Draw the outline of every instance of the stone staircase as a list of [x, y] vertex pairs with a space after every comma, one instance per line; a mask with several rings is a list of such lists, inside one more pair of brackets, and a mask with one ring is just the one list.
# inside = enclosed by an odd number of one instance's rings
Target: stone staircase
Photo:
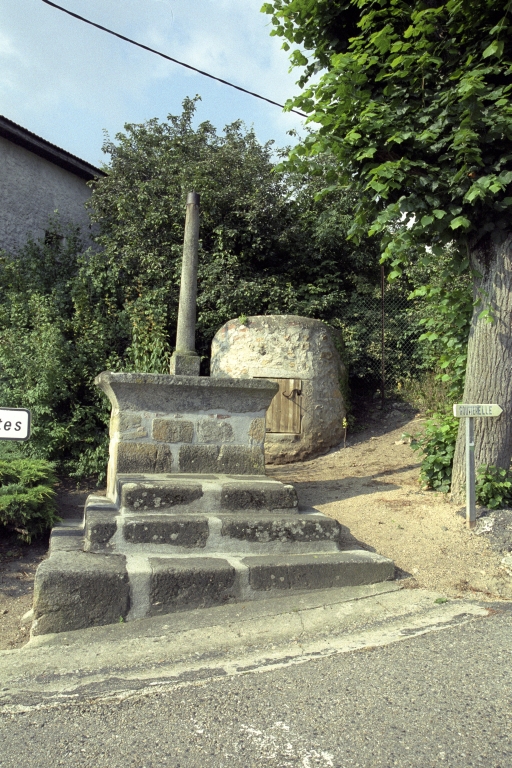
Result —
[[[205, 415], [187, 414], [188, 432], [182, 428], [183, 407], [173, 421], [164, 410], [165, 403], [153, 405], [153, 413], [114, 414], [107, 496], [91, 495], [86, 502], [83, 525], [58, 525], [52, 533], [49, 558], [40, 565], [35, 578], [33, 635], [52, 633], [218, 605], [260, 599], [297, 591], [369, 584], [393, 578], [393, 562], [377, 554], [354, 548], [338, 522], [312, 509], [299, 509], [295, 487], [248, 471], [252, 465], [263, 466], [263, 434], [255, 446], [254, 422], [264, 417], [265, 400], [260, 409], [239, 415], [218, 406], [219, 390], [248, 389], [252, 402], [264, 387], [272, 394], [273, 383], [214, 382], [215, 410], [204, 406], [206, 384], [199, 378]], [[210, 425], [229, 419], [240, 442], [247, 433], [247, 445], [230, 445], [230, 461], [246, 470], [241, 475], [207, 471], [147, 472], [136, 470], [153, 453], [166, 453], [171, 466], [183, 466], [184, 447], [200, 464], [224, 466], [224, 445], [200, 444], [201, 435], [211, 435]], [[197, 388], [191, 377], [152, 377], [146, 374], [137, 376], [152, 391], [178, 388], [175, 400], [184, 392], [188, 401]], [[108, 374], [110, 382], [128, 383], [132, 403], [135, 374]], [[160, 427], [163, 420], [166, 436], [172, 435], [176, 440], [161, 440]], [[124, 419], [132, 433], [119, 431]], [[142, 436], [131, 425], [143, 423]], [[121, 459], [125, 467], [130, 460], [129, 471], [120, 471]], [[239, 395], [240, 407], [248, 400]]]

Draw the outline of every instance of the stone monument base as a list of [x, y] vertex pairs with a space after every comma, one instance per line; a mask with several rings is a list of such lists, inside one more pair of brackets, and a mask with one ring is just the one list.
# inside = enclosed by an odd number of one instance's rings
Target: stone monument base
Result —
[[113, 402], [107, 496], [91, 495], [86, 502], [83, 524], [57, 526], [51, 534], [50, 557], [39, 566], [35, 581], [32, 635], [53, 633], [247, 600], [296, 591], [368, 584], [393, 578], [393, 562], [374, 553], [349, 548], [339, 523], [313, 509], [299, 511], [295, 488], [265, 476], [263, 459], [264, 415], [277, 386], [265, 380], [212, 380], [182, 376], [102, 373], [96, 381]]
[[370, 584], [394, 578], [394, 566], [391, 560], [364, 550], [356, 550], [345, 541], [341, 524], [313, 509], [298, 511], [294, 488], [263, 476], [246, 476], [150, 476], [119, 476], [117, 503], [103, 496], [92, 495], [87, 500], [83, 525], [59, 525], [52, 531], [50, 557], [39, 566], [36, 576], [32, 635], [60, 632], [194, 609], [264, 598], [307, 590]]

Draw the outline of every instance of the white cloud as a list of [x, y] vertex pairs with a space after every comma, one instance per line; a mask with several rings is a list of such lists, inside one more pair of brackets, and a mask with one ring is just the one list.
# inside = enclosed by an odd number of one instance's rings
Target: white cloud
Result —
[[18, 62], [24, 63], [25, 59], [20, 50], [14, 43], [12, 39], [0, 30], [0, 57], [17, 61]]

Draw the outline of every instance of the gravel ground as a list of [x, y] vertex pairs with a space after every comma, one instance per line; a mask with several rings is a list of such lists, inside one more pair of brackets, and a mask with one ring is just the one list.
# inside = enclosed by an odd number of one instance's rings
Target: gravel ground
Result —
[[383, 417], [379, 412], [369, 413], [369, 428], [349, 439], [347, 444], [311, 461], [267, 468], [272, 477], [295, 484], [302, 504], [314, 506], [324, 513], [338, 520], [352, 537], [355, 544], [389, 557], [395, 562], [398, 577], [406, 587], [431, 589], [455, 597], [474, 595], [482, 599], [512, 599], [512, 569], [504, 566], [502, 561], [512, 547], [512, 512], [507, 509], [494, 514], [483, 509], [476, 529], [468, 530], [465, 523], [465, 509], [451, 503], [445, 495], [422, 489], [419, 484], [419, 456], [411, 450], [407, 435], [419, 432], [422, 425], [421, 417], [414, 416], [409, 409], [395, 407]]

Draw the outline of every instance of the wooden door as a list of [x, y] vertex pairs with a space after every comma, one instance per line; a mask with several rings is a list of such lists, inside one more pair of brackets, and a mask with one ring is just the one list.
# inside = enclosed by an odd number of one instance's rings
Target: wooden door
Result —
[[266, 432], [281, 433], [301, 434], [301, 421], [302, 381], [299, 379], [274, 379], [269, 379], [278, 383], [279, 389], [272, 401], [266, 415]]

